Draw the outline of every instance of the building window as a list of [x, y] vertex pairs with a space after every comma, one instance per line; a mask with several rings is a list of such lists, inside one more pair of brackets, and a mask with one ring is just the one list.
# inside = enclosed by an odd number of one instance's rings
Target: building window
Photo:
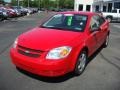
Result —
[[96, 5], [95, 11], [98, 12], [99, 10], [99, 5]]
[[106, 12], [107, 8], [106, 6], [103, 6], [103, 12]]
[[79, 11], [83, 11], [83, 4], [80, 4], [79, 7]]
[[116, 9], [120, 9], [120, 2], [115, 2], [114, 5], [115, 10]]
[[108, 3], [108, 12], [111, 12], [112, 10], [112, 3]]
[[86, 5], [86, 11], [90, 11], [91, 9], [91, 5]]

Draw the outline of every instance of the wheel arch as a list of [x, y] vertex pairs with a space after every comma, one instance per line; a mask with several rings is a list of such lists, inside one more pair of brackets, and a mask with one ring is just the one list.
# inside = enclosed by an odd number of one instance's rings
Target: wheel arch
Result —
[[87, 52], [87, 56], [89, 54], [89, 50], [87, 46], [85, 46], [80, 50], [83, 51], [85, 50]]
[[113, 18], [113, 16], [111, 15], [107, 15], [106, 18], [111, 17], [109, 18]]
[[[75, 70], [75, 66], [76, 66], [77, 61], [81, 52], [85, 50], [87, 52], [87, 55], [89, 55], [89, 50], [87, 46], [84, 46], [78, 50], [78, 52], [76, 53], [76, 56], [75, 59], [72, 61], [72, 67], [71, 67], [73, 72]], [[74, 61], [75, 60], [75, 61]]]
[[[77, 72], [76, 69], [77, 71], [76, 66], [78, 64], [78, 60], [81, 53], [84, 51], [86, 52], [88, 58], [88, 55], [89, 51], [87, 46], [85, 46], [81, 48], [78, 55], [77, 54], [77, 58], [74, 65], [73, 72], [76, 74], [74, 75], [78, 75], [82, 74], [82, 73], [85, 69], [84, 67], [84, 70], [79, 74], [75, 72]], [[86, 65], [85, 66], [86, 68]]]

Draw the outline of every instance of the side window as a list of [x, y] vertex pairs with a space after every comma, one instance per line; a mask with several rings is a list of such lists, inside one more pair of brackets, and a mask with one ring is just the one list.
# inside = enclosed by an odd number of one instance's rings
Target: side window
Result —
[[102, 17], [98, 18], [100, 19], [100, 27], [105, 21], [106, 20]]
[[112, 13], [117, 13], [117, 10], [112, 10]]
[[91, 19], [90, 26], [91, 29], [89, 30], [93, 31], [94, 31], [94, 30], [99, 28], [99, 23], [96, 18], [96, 17], [93, 16]]
[[105, 19], [101, 16], [97, 15], [93, 17], [98, 21], [100, 27], [105, 21]]
[[119, 12], [120, 14], [120, 9]]

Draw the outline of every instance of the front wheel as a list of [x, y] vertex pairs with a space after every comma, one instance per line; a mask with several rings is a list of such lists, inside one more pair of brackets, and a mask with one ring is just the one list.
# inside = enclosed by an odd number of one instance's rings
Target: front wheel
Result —
[[74, 71], [75, 75], [81, 75], [85, 69], [87, 62], [87, 56], [88, 58], [87, 53], [86, 51], [82, 51], [80, 54], [76, 63], [75, 70]]

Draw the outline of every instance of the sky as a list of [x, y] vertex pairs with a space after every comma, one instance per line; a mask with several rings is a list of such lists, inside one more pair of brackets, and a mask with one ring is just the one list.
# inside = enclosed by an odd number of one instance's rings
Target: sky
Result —
[[6, 2], [11, 2], [11, 0], [3, 0]]

